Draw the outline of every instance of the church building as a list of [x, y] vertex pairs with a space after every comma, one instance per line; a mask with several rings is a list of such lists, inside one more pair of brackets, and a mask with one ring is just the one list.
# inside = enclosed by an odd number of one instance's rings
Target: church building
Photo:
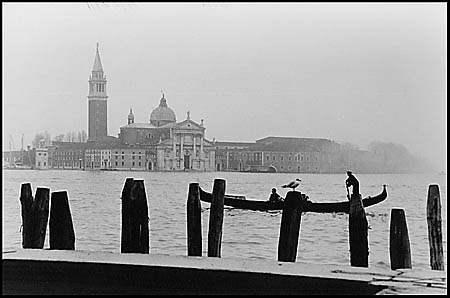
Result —
[[151, 113], [148, 122], [138, 123], [134, 121], [135, 118], [131, 108], [127, 118], [127, 125], [120, 127], [119, 138], [122, 144], [133, 146], [142, 146], [146, 148], [150, 151], [148, 156], [152, 156], [148, 162], [148, 166], [147, 170], [168, 171], [184, 171], [188, 170], [209, 171], [215, 171], [215, 149], [212, 143], [205, 139], [205, 127], [202, 119], [200, 125], [190, 118], [190, 113], [188, 110], [186, 119], [177, 123], [175, 113], [168, 105], [163, 92], [159, 105]]

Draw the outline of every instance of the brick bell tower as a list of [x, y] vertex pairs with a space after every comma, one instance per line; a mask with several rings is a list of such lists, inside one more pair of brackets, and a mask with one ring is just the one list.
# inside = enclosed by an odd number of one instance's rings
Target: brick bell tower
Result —
[[89, 80], [88, 110], [88, 141], [97, 141], [107, 137], [107, 101], [106, 84], [107, 80], [103, 70], [98, 47], [98, 42], [93, 68]]

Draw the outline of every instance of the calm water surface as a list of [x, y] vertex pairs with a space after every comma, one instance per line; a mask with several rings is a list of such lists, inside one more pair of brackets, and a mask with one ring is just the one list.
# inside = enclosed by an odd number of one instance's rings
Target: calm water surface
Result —
[[[121, 192], [126, 178], [144, 179], [149, 209], [150, 223], [150, 253], [177, 255], [187, 255], [186, 226], [186, 204], [189, 183], [198, 182], [203, 189], [212, 191], [214, 178], [226, 179], [226, 193], [246, 195], [248, 199], [267, 200], [272, 187], [276, 187], [282, 196], [288, 192], [279, 186], [298, 177], [303, 180], [299, 190], [308, 195], [313, 202], [346, 201], [345, 174], [281, 174], [231, 173], [222, 172], [204, 173], [108, 172], [100, 171], [56, 171], [3, 170], [3, 250], [21, 249], [21, 206], [19, 200], [21, 183], [30, 182], [34, 195], [37, 187], [48, 187], [52, 191], [67, 190], [76, 237], [75, 246], [77, 250], [88, 250], [120, 252], [121, 216]], [[387, 184], [388, 196], [387, 200], [377, 205], [366, 208], [369, 224], [369, 266], [390, 266], [389, 255], [389, 237], [390, 215], [392, 207], [405, 209], [411, 247], [413, 268], [429, 269], [429, 254], [426, 209], [428, 185], [439, 184], [442, 206], [442, 221], [445, 264], [447, 260], [447, 236], [446, 213], [447, 208], [446, 175], [372, 174], [355, 174], [360, 182], [362, 197], [373, 196], [381, 192], [383, 184]], [[225, 208], [222, 242], [222, 257], [238, 257], [276, 260], [281, 212], [260, 212]], [[304, 213], [302, 217], [297, 261], [311, 262], [325, 264], [349, 264], [348, 225], [348, 214], [337, 214]], [[202, 203], [203, 256], [207, 255], [207, 241], [209, 218], [209, 203]], [[49, 248], [48, 228], [44, 248]]]

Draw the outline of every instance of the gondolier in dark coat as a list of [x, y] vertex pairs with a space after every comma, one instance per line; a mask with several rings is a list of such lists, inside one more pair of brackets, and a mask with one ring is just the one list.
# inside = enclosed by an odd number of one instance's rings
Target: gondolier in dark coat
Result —
[[[348, 189], [351, 185], [352, 187], [352, 193], [355, 194], [359, 195], [359, 182], [356, 178], [352, 173], [351, 171], [347, 171], [348, 178], [347, 179], [345, 183], [346, 183], [347, 191], [348, 192]], [[350, 197], [349, 192], [348, 195], [348, 199], [350, 199]]]
[[276, 188], [272, 188], [272, 192], [269, 198], [269, 201], [272, 202], [276, 202], [283, 201], [283, 199], [277, 192]]

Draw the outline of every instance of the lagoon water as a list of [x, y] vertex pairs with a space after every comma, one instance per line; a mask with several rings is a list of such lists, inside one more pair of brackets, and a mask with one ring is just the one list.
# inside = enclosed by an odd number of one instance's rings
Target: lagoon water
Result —
[[[214, 178], [226, 179], [226, 194], [244, 194], [248, 199], [267, 200], [272, 187], [276, 187], [283, 197], [287, 191], [281, 185], [298, 177], [302, 179], [302, 183], [297, 190], [306, 193], [313, 202], [346, 201], [345, 174], [287, 174], [214, 172], [188, 173], [49, 170], [3, 170], [3, 251], [21, 249], [21, 207], [19, 199], [21, 183], [30, 182], [34, 196], [37, 187], [48, 187], [52, 191], [67, 190], [76, 238], [75, 249], [82, 250], [120, 252], [121, 222], [121, 192], [126, 178], [144, 179], [149, 209], [150, 226], [150, 253], [176, 255], [187, 255], [186, 224], [186, 204], [189, 183], [198, 182], [203, 189], [212, 191]], [[383, 184], [387, 184], [388, 198], [380, 204], [366, 208], [366, 212], [369, 223], [369, 266], [390, 267], [389, 244], [390, 215], [392, 207], [405, 209], [411, 247], [413, 268], [429, 269], [429, 252], [426, 210], [428, 185], [439, 184], [442, 207], [442, 223], [445, 265], [447, 261], [447, 176], [423, 174], [354, 174], [360, 180], [360, 191], [363, 197], [372, 196], [381, 193]], [[229, 258], [238, 257], [277, 260], [277, 250], [282, 211], [263, 212], [233, 209], [225, 207], [221, 256]], [[302, 216], [297, 261], [325, 264], [349, 264], [348, 214], [338, 214], [304, 213]], [[209, 218], [209, 204], [202, 202], [202, 220], [203, 256], [207, 256], [207, 245]], [[44, 248], [49, 248], [48, 227]]]

